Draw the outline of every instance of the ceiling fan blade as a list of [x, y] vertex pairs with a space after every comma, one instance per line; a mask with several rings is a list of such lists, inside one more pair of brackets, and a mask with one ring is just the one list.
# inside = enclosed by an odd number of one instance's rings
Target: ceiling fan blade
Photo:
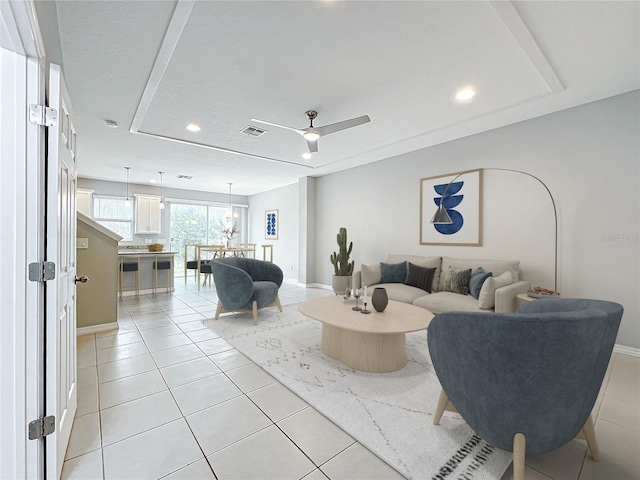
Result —
[[277, 127], [293, 131], [301, 135], [305, 134], [305, 130], [292, 127], [284, 125], [257, 119], [251, 119], [252, 122], [262, 123], [263, 124]]
[[358, 117], [352, 119], [339, 122], [319, 127], [314, 127], [312, 130], [316, 132], [321, 136], [336, 132], [353, 127], [369, 122], [370, 120], [369, 116], [366, 115]]
[[305, 139], [307, 143], [309, 150], [310, 153], [314, 153], [318, 151], [318, 141], [316, 140], [311, 140], [313, 141], [307, 140]]

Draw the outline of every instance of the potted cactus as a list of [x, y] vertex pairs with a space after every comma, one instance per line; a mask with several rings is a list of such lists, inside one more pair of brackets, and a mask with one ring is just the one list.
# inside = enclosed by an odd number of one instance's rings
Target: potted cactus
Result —
[[332, 278], [332, 287], [335, 294], [344, 294], [349, 285], [349, 281], [354, 271], [354, 261], [349, 262], [349, 256], [354, 245], [350, 241], [347, 248], [347, 228], [341, 227], [337, 236], [337, 242], [339, 247], [339, 251], [334, 253], [330, 256], [330, 260], [334, 268], [335, 273]]

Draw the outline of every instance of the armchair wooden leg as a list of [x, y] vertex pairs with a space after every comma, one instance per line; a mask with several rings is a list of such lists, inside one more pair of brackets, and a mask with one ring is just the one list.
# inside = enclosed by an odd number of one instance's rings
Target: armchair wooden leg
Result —
[[442, 387], [439, 398], [433, 420], [433, 425], [439, 425], [439, 423], [448, 403], [449, 403], [449, 399]]
[[524, 480], [525, 476], [525, 460], [526, 444], [526, 440], [525, 436], [521, 433], [517, 433], [514, 437], [513, 446], [513, 464], [514, 480]]
[[599, 451], [596, 437], [595, 433], [594, 424], [591, 415], [589, 415], [582, 430], [583, 434], [588, 446], [591, 456], [594, 461], [599, 461]]
[[219, 316], [222, 311], [223, 307], [220, 301], [218, 299], [218, 302], [216, 312], [214, 317], [214, 321], [215, 320], [219, 319]]
[[253, 315], [254, 325], [257, 325], [258, 323], [258, 314], [257, 301], [254, 301], [252, 305], [252, 309]]
[[283, 311], [279, 298], [279, 296], [276, 296], [275, 302], [277, 307], [278, 308], [280, 312], [284, 312]]

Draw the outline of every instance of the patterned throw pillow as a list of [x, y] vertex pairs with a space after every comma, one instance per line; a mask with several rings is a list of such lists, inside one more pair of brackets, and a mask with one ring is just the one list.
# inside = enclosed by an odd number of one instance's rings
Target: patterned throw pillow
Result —
[[478, 267], [471, 275], [469, 283], [469, 292], [474, 298], [478, 299], [479, 297], [482, 286], [486, 280], [488, 278], [492, 276], [492, 272], [486, 273], [482, 267]]
[[407, 277], [404, 283], [407, 285], [416, 287], [426, 291], [426, 292], [431, 293], [432, 289], [432, 283], [436, 268], [421, 267], [410, 262], [408, 264], [408, 272]]
[[407, 262], [405, 261], [400, 263], [394, 264], [389, 264], [380, 262], [381, 272], [381, 279], [380, 283], [404, 283], [407, 276]]
[[461, 270], [457, 270], [450, 266], [444, 282], [444, 291], [448, 291], [465, 295], [469, 294], [469, 282], [471, 275], [471, 269]]

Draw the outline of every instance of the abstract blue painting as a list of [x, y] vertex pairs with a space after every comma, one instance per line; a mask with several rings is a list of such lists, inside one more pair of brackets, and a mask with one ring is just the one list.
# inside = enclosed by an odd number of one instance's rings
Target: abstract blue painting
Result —
[[265, 238], [273, 240], [278, 239], [278, 225], [279, 221], [278, 214], [278, 209], [274, 210], [267, 210], [265, 213]]
[[[472, 170], [460, 174], [460, 172], [440, 176], [421, 179], [420, 202], [420, 245], [454, 245], [481, 246], [481, 204], [482, 170]], [[429, 222], [441, 203], [452, 220], [452, 224], [433, 224]]]

